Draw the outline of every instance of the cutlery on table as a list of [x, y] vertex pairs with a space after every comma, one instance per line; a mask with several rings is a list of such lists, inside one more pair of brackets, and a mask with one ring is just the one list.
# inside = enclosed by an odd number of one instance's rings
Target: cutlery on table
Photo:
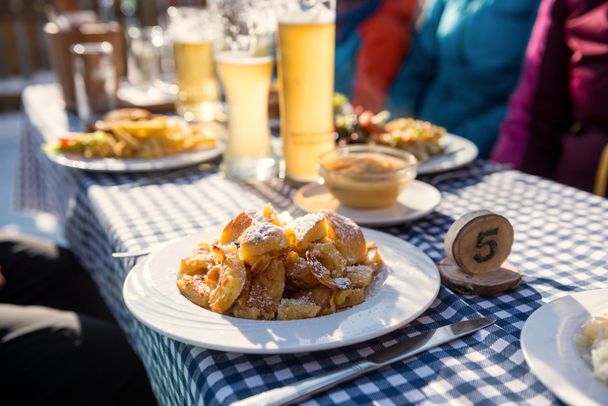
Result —
[[148, 248], [141, 250], [137, 251], [115, 252], [112, 253], [112, 257], [117, 258], [127, 258], [145, 256], [149, 254], [153, 251], [153, 248]]
[[330, 388], [336, 385], [350, 380], [364, 374], [384, 367], [396, 362], [401, 361], [435, 347], [465, 336], [494, 323], [495, 319], [490, 316], [476, 319], [463, 321], [451, 324], [410, 337], [398, 343], [369, 355], [359, 362], [349, 367], [311, 378], [280, 388], [273, 389], [231, 404], [235, 406], [260, 405], [283, 405], [293, 402], [300, 401]]
[[462, 170], [458, 170], [440, 173], [429, 178], [424, 180], [432, 185], [436, 185], [445, 181], [465, 178], [470, 177], [474, 177], [490, 175], [499, 172], [512, 169], [511, 165], [505, 165], [495, 164], [492, 168], [484, 169], [470, 168], [466, 168]]

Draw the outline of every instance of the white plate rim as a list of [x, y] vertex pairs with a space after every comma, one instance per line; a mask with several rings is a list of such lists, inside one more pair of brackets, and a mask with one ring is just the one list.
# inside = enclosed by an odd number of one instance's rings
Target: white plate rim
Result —
[[217, 145], [213, 148], [190, 151], [159, 158], [149, 159], [124, 159], [110, 158], [90, 159], [82, 157], [76, 154], [71, 154], [55, 153], [44, 151], [49, 160], [59, 165], [71, 168], [92, 172], [111, 172], [116, 173], [143, 172], [176, 169], [189, 166], [214, 159], [222, 155], [224, 148], [224, 142], [219, 139]]
[[[608, 295], [608, 288], [604, 288], [568, 294], [543, 305], [530, 315], [523, 326], [520, 337], [521, 349], [527, 364], [534, 375], [551, 391], [559, 398], [567, 404], [579, 404], [600, 405], [608, 399], [608, 385], [604, 384], [593, 377], [591, 367], [584, 360], [576, 347], [574, 333], [579, 332], [584, 322], [602, 309], [595, 309], [593, 314], [583, 313], [582, 309], [574, 309], [570, 306], [564, 306], [567, 314], [562, 314], [556, 324], [555, 318], [548, 317], [549, 313], [569, 301], [574, 300], [584, 309], [588, 306], [594, 306], [600, 296], [604, 300], [603, 311], [608, 311], [608, 303], [605, 299]], [[587, 388], [579, 388], [572, 379], [572, 375], [582, 371], [585, 375], [583, 379], [589, 384]], [[603, 399], [593, 397], [596, 391], [603, 392]], [[548, 369], [546, 361], [553, 362], [553, 367]], [[544, 353], [538, 351], [539, 345], [543, 346]], [[562, 356], [571, 356], [565, 361]], [[561, 334], [551, 334], [558, 330]], [[538, 340], [542, 340], [542, 344], [537, 344]]]
[[[428, 192], [433, 194], [432, 203], [425, 210], [421, 210], [407, 216], [378, 218], [365, 214], [366, 210], [349, 209], [349, 217], [358, 224], [362, 226], [379, 227], [383, 227], [412, 222], [427, 216], [435, 211], [437, 207], [441, 204], [442, 198], [441, 192], [433, 185], [415, 179], [401, 194], [407, 193], [409, 188], [413, 185], [426, 188]], [[310, 210], [301, 205], [296, 196], [307, 188], [320, 187], [326, 186], [312, 182], [303, 186], [295, 192], [293, 202], [297, 207], [306, 212], [310, 212]], [[361, 215], [353, 214], [361, 211]], [[338, 210], [337, 213], [344, 214]]]
[[[145, 325], [156, 331], [173, 339], [192, 345], [214, 350], [254, 354], [287, 354], [320, 351], [338, 348], [363, 342], [389, 333], [406, 325], [417, 318], [430, 307], [438, 295], [441, 283], [439, 273], [434, 263], [423, 251], [409, 243], [391, 235], [374, 230], [362, 228], [368, 240], [376, 241], [384, 238], [400, 245], [416, 256], [415, 260], [425, 262], [426, 270], [417, 270], [426, 276], [428, 283], [432, 283], [432, 292], [424, 303], [407, 317], [396, 322], [380, 331], [372, 330], [368, 333], [338, 341], [294, 346], [285, 346], [277, 348], [268, 348], [251, 346], [247, 347], [233, 345], [222, 343], [203, 343], [184, 336], [176, 332], [165, 329], [157, 322], [153, 322], [140, 315], [136, 304], [131, 299], [130, 287], [136, 274], [142, 270], [153, 257], [154, 252], [148, 257], [138, 263], [128, 274], [123, 285], [123, 296], [126, 306], [133, 316]], [[301, 324], [306, 323], [313, 324], [323, 318], [335, 316], [340, 313], [336, 313], [332, 315], [309, 319], [289, 321], [272, 321], [271, 323]], [[174, 239], [159, 247], [155, 252], [183, 240], [195, 237], [191, 236]], [[342, 316], [351, 314], [357, 306], [343, 311]], [[208, 235], [212, 233], [217, 236], [217, 230], [208, 231]], [[229, 318], [233, 320], [242, 320], [246, 322], [252, 322], [242, 319]], [[377, 292], [374, 297], [380, 297], [381, 292]], [[211, 312], [200, 307], [200, 311]], [[385, 289], [386, 282], [380, 289]], [[382, 244], [378, 244], [382, 252]], [[358, 306], [364, 306], [367, 302]], [[259, 321], [253, 321], [259, 323], [264, 323]], [[221, 316], [213, 313], [217, 317]]]
[[418, 168], [418, 175], [430, 175], [460, 168], [469, 164], [477, 158], [479, 151], [476, 145], [471, 141], [463, 137], [449, 133], [444, 136], [444, 147], [449, 148], [451, 144], [456, 144], [453, 148], [463, 148], [465, 149], [456, 153], [453, 160], [448, 161], [448, 165], [441, 165], [442, 161], [442, 156], [438, 154], [434, 161], [424, 162], [420, 162]]

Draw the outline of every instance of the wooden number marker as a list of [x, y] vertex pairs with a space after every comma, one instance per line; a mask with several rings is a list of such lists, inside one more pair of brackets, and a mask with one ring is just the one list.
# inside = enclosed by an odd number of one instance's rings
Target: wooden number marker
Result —
[[509, 263], [504, 263], [501, 269], [481, 274], [469, 274], [463, 272], [446, 257], [439, 264], [439, 268], [443, 284], [447, 287], [458, 293], [469, 295], [494, 295], [516, 287], [518, 286], [521, 280], [521, 274], [519, 270]]
[[514, 237], [513, 227], [505, 217], [493, 213], [487, 210], [480, 210], [466, 214], [453, 223], [448, 232], [445, 239], [445, 248], [447, 256], [463, 271], [469, 273], [483, 273], [499, 269], [502, 263], [506, 260], [510, 253]]
[[445, 240], [445, 249], [447, 257], [439, 263], [439, 268], [444, 285], [460, 293], [475, 295], [487, 295], [496, 294], [515, 287], [519, 285], [521, 278], [521, 272], [512, 265], [505, 262], [510, 253], [514, 238], [514, 231], [510, 222], [504, 217], [486, 210], [480, 210], [468, 213], [454, 222], [448, 231]]

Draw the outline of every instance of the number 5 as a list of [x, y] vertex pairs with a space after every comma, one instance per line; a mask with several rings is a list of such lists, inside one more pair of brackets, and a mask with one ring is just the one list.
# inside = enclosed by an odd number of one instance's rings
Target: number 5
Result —
[[481, 249], [487, 246], [489, 250], [488, 254], [483, 256], [479, 253], [476, 254], [473, 259], [478, 263], [482, 263], [487, 261], [491, 259], [495, 256], [498, 245], [496, 241], [492, 239], [483, 240], [487, 238], [485, 237], [498, 236], [498, 228], [493, 229], [481, 232], [478, 234], [477, 239], [476, 248]]

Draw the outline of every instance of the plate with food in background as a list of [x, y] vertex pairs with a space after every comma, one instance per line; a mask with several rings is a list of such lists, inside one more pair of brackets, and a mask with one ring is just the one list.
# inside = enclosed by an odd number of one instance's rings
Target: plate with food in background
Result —
[[425, 121], [412, 118], [397, 118], [390, 120], [390, 112], [384, 111], [375, 114], [368, 110], [358, 107], [352, 107], [344, 95], [336, 94], [334, 98], [334, 116], [336, 141], [339, 146], [362, 144], [371, 144], [395, 148], [409, 152], [419, 160], [418, 175], [427, 175], [459, 168], [472, 162], [478, 155], [478, 149], [474, 143], [463, 137], [448, 133], [444, 128]]
[[194, 235], [168, 242], [131, 270], [125, 281], [123, 295], [128, 309], [142, 322], [157, 331], [179, 341], [216, 350], [266, 354], [309, 352], [346, 346], [386, 334], [412, 321], [429, 307], [438, 293], [440, 280], [436, 265], [421, 250], [402, 240], [381, 232], [360, 228], [349, 219], [331, 212], [313, 213], [294, 219], [285, 213], [279, 214], [268, 204], [260, 211], [250, 210], [239, 213], [226, 226], [209, 229]]
[[441, 193], [432, 185], [416, 180], [417, 168], [417, 159], [409, 152], [392, 148], [374, 145], [352, 145], [337, 148], [319, 158], [318, 171], [323, 183], [310, 183], [299, 189], [294, 196], [294, 203], [301, 209], [308, 212], [315, 212], [321, 210], [331, 210], [350, 218], [359, 225], [379, 227], [414, 221], [432, 213], [441, 201]]
[[142, 109], [129, 108], [111, 111], [83, 132], [64, 134], [57, 140], [44, 144], [43, 149], [47, 157], [55, 163], [65, 166], [90, 171], [113, 172], [137, 172], [173, 169], [192, 165], [216, 158], [222, 154], [224, 148], [223, 139], [225, 129], [217, 123], [201, 124], [190, 124], [176, 117], [154, 114]]
[[526, 321], [521, 333], [521, 347], [528, 366], [540, 381], [559, 398], [567, 404], [605, 405], [608, 399], [608, 288], [569, 294], [544, 305], [535, 311]]

